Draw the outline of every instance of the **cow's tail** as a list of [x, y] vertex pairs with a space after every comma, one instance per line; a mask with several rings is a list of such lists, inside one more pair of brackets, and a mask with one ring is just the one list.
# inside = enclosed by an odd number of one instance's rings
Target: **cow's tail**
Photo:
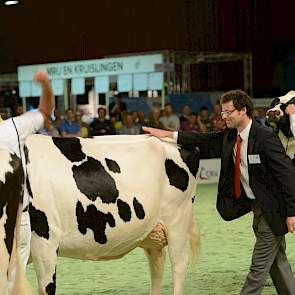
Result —
[[14, 279], [14, 283], [12, 289], [11, 295], [32, 295], [34, 294], [33, 290], [26, 277], [25, 270], [22, 263], [20, 255], [20, 228], [22, 209], [22, 204], [20, 203], [19, 205], [16, 222], [15, 230], [14, 249], [14, 253], [13, 258], [15, 258], [15, 261], [11, 263], [16, 265], [15, 266], [13, 271], [15, 271]]
[[193, 265], [197, 258], [199, 254], [200, 250], [200, 233], [196, 224], [195, 221], [192, 221], [190, 227], [188, 231], [188, 237], [190, 245], [191, 252], [190, 259], [191, 264]]

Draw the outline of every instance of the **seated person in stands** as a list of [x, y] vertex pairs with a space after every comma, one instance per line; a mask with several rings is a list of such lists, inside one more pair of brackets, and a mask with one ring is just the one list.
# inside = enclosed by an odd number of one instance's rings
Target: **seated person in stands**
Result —
[[222, 118], [221, 113], [221, 107], [220, 102], [221, 101], [217, 100], [214, 106], [212, 115], [210, 116], [210, 120], [213, 132], [214, 131], [221, 131], [225, 129], [226, 127], [225, 120]]
[[150, 114], [147, 124], [148, 127], [151, 127], [161, 129], [165, 129], [163, 124], [160, 121], [161, 111], [159, 107], [153, 107]]
[[106, 135], [112, 135], [116, 134], [115, 128], [113, 124], [108, 120], [106, 118], [106, 109], [102, 107], [97, 108], [98, 118], [95, 118], [91, 124], [90, 123], [89, 132], [91, 137], [95, 136]]
[[181, 125], [180, 130], [185, 131], [193, 131], [195, 132], [200, 131], [200, 127], [198, 121], [198, 116], [197, 114], [192, 112], [189, 117], [189, 120], [186, 120], [182, 121]]
[[124, 135], [137, 135], [142, 133], [142, 131], [140, 127], [134, 124], [132, 114], [130, 113], [126, 113], [123, 120], [123, 124], [121, 128], [117, 130], [117, 134]]
[[77, 137], [81, 136], [81, 132], [79, 124], [75, 121], [74, 113], [72, 109], [67, 109], [66, 112], [66, 117], [63, 122], [60, 126], [60, 130], [62, 137]]
[[122, 113], [126, 111], [127, 111], [127, 105], [123, 102], [121, 101], [121, 97], [119, 94], [115, 96], [115, 101], [109, 104], [109, 115], [115, 115], [117, 120], [120, 121], [122, 121]]
[[207, 107], [206, 106], [202, 106], [200, 109], [199, 118], [199, 125], [204, 125], [205, 129], [201, 131], [209, 132], [207, 131], [212, 131], [212, 125], [209, 116], [209, 111]]
[[165, 106], [163, 114], [164, 115], [160, 117], [160, 121], [163, 125], [166, 130], [173, 131], [178, 131], [180, 127], [180, 122], [178, 116], [177, 117], [174, 113], [173, 115], [173, 108], [171, 103], [166, 103]]
[[187, 122], [191, 121], [190, 120], [191, 111], [189, 105], [188, 106], [187, 104], [183, 106], [181, 114], [179, 118], [180, 120], [180, 124], [181, 124], [186, 121]]
[[56, 137], [60, 137], [59, 131], [53, 126], [52, 121], [51, 119], [48, 119], [44, 121], [44, 128], [40, 129], [38, 132], [38, 134], [49, 135], [47, 136]]

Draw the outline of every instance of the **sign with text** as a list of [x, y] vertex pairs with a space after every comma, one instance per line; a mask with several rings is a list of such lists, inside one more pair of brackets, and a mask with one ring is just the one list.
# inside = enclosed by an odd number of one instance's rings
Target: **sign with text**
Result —
[[221, 160], [219, 159], [201, 159], [200, 162], [198, 177], [198, 183], [202, 184], [209, 183], [218, 183], [219, 179], [221, 164]]
[[75, 78], [105, 76], [125, 74], [144, 73], [148, 73], [155, 72], [156, 64], [161, 64], [163, 59], [162, 54], [153, 54], [149, 55], [143, 55], [123, 57], [101, 59], [71, 62], [57, 63], [22, 66], [18, 66], [18, 81], [31, 81], [35, 73], [38, 69], [43, 69], [47, 71], [50, 79], [70, 79]]

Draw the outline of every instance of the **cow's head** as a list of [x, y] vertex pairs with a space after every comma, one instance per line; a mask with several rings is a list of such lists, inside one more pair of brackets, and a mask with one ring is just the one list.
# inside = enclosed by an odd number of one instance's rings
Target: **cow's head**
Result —
[[282, 131], [283, 134], [288, 138], [292, 137], [292, 134], [290, 130], [290, 124], [289, 117], [290, 116], [285, 113], [286, 107], [290, 104], [295, 104], [295, 91], [291, 90], [293, 91], [289, 91], [286, 95], [280, 97], [274, 98], [272, 102], [271, 103], [270, 108], [266, 113], [266, 120], [269, 126], [270, 126], [277, 132]]

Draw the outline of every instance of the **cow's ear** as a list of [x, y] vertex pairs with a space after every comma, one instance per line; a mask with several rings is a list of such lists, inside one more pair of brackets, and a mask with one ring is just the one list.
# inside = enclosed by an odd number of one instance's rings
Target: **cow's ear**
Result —
[[289, 105], [290, 104], [295, 104], [295, 97], [294, 97], [290, 99], [287, 104]]
[[271, 103], [270, 106], [270, 108], [272, 108], [277, 105], [280, 101], [281, 100], [277, 97], [278, 98], [274, 98]]

